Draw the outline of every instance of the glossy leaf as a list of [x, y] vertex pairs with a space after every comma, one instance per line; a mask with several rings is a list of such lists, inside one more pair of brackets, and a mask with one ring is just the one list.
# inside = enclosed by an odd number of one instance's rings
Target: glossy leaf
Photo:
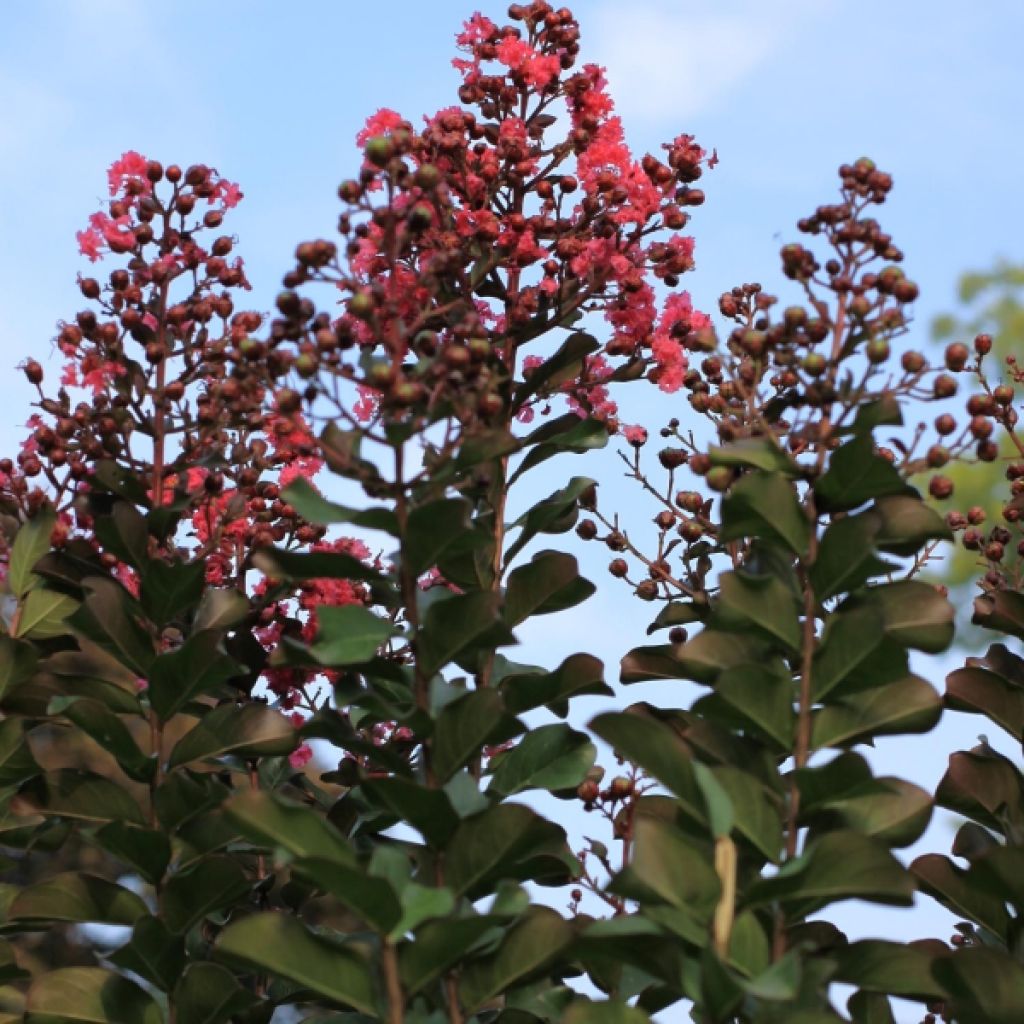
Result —
[[779, 473], [758, 470], [744, 475], [729, 491], [722, 501], [722, 526], [718, 539], [725, 541], [747, 538], [760, 538], [780, 541], [796, 554], [803, 554], [806, 550], [810, 534], [809, 523], [798, 501], [792, 485]]
[[462, 822], [451, 839], [446, 856], [446, 883], [458, 894], [472, 892], [478, 884], [520, 860], [535, 853], [563, 847], [565, 843], [565, 831], [522, 805], [506, 802]]
[[314, 935], [297, 919], [287, 914], [273, 911], [255, 914], [230, 923], [219, 935], [213, 951], [220, 958], [241, 963], [257, 970], [269, 971], [342, 1006], [349, 1006], [370, 1014], [375, 1012], [374, 987], [367, 963], [353, 949]]
[[871, 434], [864, 433], [845, 443], [832, 455], [828, 469], [815, 483], [814, 487], [818, 508], [823, 511], [836, 511], [852, 509], [876, 498], [892, 494], [899, 494], [907, 490], [907, 486], [891, 463], [875, 453]]
[[190, 872], [172, 874], [165, 882], [160, 894], [161, 917], [172, 932], [184, 933], [210, 913], [232, 905], [250, 893], [251, 885], [238, 861], [228, 856], [212, 856], [201, 860]]
[[20, 526], [11, 547], [7, 570], [6, 582], [12, 594], [21, 599], [39, 583], [39, 578], [32, 573], [36, 563], [51, 550], [51, 535], [56, 522], [56, 514], [53, 508], [48, 505], [38, 511], [34, 517]]
[[431, 676], [468, 649], [485, 644], [489, 647], [511, 644], [515, 640], [501, 621], [501, 600], [499, 595], [488, 591], [477, 591], [445, 598], [430, 605], [424, 620], [418, 640], [418, 655], [421, 669], [427, 676]]
[[225, 704], [208, 712], [174, 747], [169, 757], [169, 767], [174, 767], [193, 761], [226, 756], [230, 754], [249, 757], [286, 755], [296, 748], [298, 737], [293, 726], [284, 715], [261, 704]]
[[397, 518], [392, 510], [384, 507], [373, 507], [365, 509], [352, 509], [330, 501], [317, 491], [314, 485], [303, 477], [298, 477], [282, 491], [282, 498], [294, 507], [302, 517], [310, 522], [326, 525], [335, 524], [349, 524], [385, 532], [396, 537], [400, 535]]
[[58, 698], [50, 703], [48, 710], [51, 715], [64, 717], [114, 757], [129, 777], [137, 781], [147, 782], [155, 768], [155, 761], [142, 752], [121, 718], [99, 701], [74, 697], [70, 698]]
[[795, 595], [781, 580], [772, 576], [756, 576], [743, 572], [734, 571], [722, 574], [719, 581], [720, 595], [715, 617], [718, 623], [727, 627], [741, 629], [752, 625], [762, 631], [791, 651], [798, 651], [801, 645], [800, 610]]
[[170, 859], [171, 849], [169, 840], [162, 832], [127, 824], [120, 821], [112, 821], [93, 833], [93, 839], [104, 849], [137, 872], [147, 881], [154, 885], [162, 878]]
[[310, 646], [309, 652], [318, 663], [329, 666], [342, 666], [367, 662], [373, 658], [382, 644], [398, 632], [392, 623], [361, 605], [353, 604], [338, 606], [322, 606], [317, 609], [318, 629], [314, 643]]
[[531, 909], [520, 923], [512, 928], [495, 954], [485, 959], [472, 963], [461, 972], [459, 989], [462, 1000], [468, 1012], [472, 1013], [495, 996], [506, 991], [516, 983], [541, 969], [572, 941], [573, 931], [570, 924], [549, 908], [537, 907]]
[[519, 528], [520, 532], [507, 551], [505, 559], [506, 564], [510, 564], [516, 554], [539, 533], [562, 533], [572, 528], [577, 518], [577, 501], [584, 493], [595, 486], [595, 481], [584, 477], [573, 477], [566, 486], [536, 504], [513, 524], [513, 528]]
[[613, 691], [604, 681], [604, 667], [601, 661], [592, 655], [580, 653], [571, 655], [556, 669], [549, 673], [542, 672], [534, 674], [512, 674], [502, 679], [499, 685], [506, 707], [510, 712], [516, 714], [544, 706], [563, 717], [567, 712], [569, 699], [576, 696], [590, 695], [611, 696]]
[[150, 670], [148, 693], [151, 705], [163, 721], [169, 720], [191, 701], [200, 695], [220, 695], [228, 680], [239, 675], [244, 669], [223, 651], [220, 633], [212, 628], [191, 634], [179, 649], [156, 657]]
[[815, 749], [831, 746], [841, 746], [872, 739], [876, 736], [926, 732], [934, 726], [941, 714], [941, 700], [933, 688], [921, 678], [911, 675], [898, 682], [845, 697], [818, 712], [813, 720], [812, 745]]
[[283, 848], [296, 858], [314, 857], [346, 866], [354, 866], [355, 856], [344, 837], [312, 809], [289, 800], [278, 794], [255, 790], [234, 795], [223, 807], [232, 822], [249, 838], [260, 845]]
[[234, 976], [227, 970], [219, 965], [207, 962], [193, 962], [186, 969], [174, 992], [175, 1015], [177, 1024], [218, 1024], [241, 1017], [260, 1002], [258, 998], [241, 986]]
[[514, 570], [509, 574], [505, 596], [505, 621], [512, 628], [532, 616], [547, 614], [571, 608], [590, 597], [596, 589], [593, 584], [579, 575], [577, 561], [573, 556], [555, 551], [543, 551], [534, 555], [531, 562]]
[[597, 756], [596, 748], [583, 733], [576, 732], [563, 723], [537, 727], [530, 731], [510, 750], [500, 755], [495, 764], [494, 773], [488, 792], [503, 796], [513, 795], [530, 789], [542, 789], [550, 791], [574, 789], [585, 779]]
[[96, 967], [68, 967], [36, 976], [27, 993], [25, 1019], [28, 1024], [50, 1024], [54, 1021], [71, 1021], [86, 1024], [162, 1024], [163, 1018], [156, 1001], [138, 985], [114, 973]]
[[432, 753], [434, 769], [441, 780], [446, 780], [471, 759], [476, 757], [503, 720], [505, 713], [501, 695], [493, 689], [483, 689], [470, 692], [444, 708], [437, 719]]
[[93, 773], [62, 769], [33, 779], [19, 790], [18, 801], [27, 808], [41, 814], [91, 822], [121, 821], [141, 825], [145, 823], [143, 813], [133, 797], [116, 783]]
[[71, 871], [58, 874], [25, 889], [18, 895], [7, 911], [7, 919], [27, 922], [64, 922], [130, 925], [148, 912], [144, 901], [135, 893], [103, 878]]
[[14, 636], [40, 640], [63, 635], [69, 632], [66, 621], [79, 607], [79, 602], [65, 594], [41, 587], [29, 591], [23, 603]]
[[841, 900], [856, 899], [908, 907], [913, 901], [914, 886], [911, 877], [886, 848], [876, 841], [851, 831], [835, 830], [820, 837], [798, 858], [785, 865], [776, 875], [759, 879], [747, 892], [745, 902], [748, 906], [759, 906], [775, 901], [796, 906], [802, 914]]

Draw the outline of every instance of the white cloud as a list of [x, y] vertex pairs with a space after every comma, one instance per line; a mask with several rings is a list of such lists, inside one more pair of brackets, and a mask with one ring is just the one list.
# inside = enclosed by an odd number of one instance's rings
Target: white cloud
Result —
[[738, 85], [755, 73], [814, 16], [825, 12], [833, 5], [826, 0], [639, 0], [627, 4], [619, 0], [602, 0], [586, 19], [588, 50], [606, 68], [618, 111], [632, 119], [656, 120], [668, 115], [691, 118], [711, 110]]

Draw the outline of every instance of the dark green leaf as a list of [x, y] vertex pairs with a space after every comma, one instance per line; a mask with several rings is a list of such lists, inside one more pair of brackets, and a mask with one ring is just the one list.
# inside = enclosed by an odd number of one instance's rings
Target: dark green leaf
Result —
[[516, 389], [514, 403], [516, 409], [531, 396], [546, 388], [556, 388], [560, 382], [577, 377], [586, 357], [596, 351], [600, 346], [595, 338], [583, 332], [572, 332], [555, 353], [534, 369], [525, 380]]
[[799, 651], [801, 644], [800, 609], [795, 595], [785, 583], [773, 576], [754, 576], [745, 572], [733, 571], [720, 576], [720, 596], [715, 614], [716, 622], [728, 628], [742, 630], [752, 625], [766, 633], [791, 651]]
[[238, 861], [228, 856], [212, 856], [202, 860], [188, 872], [171, 875], [165, 882], [160, 894], [161, 917], [172, 932], [184, 933], [210, 913], [232, 905], [247, 895], [252, 887]]
[[495, 931], [498, 920], [493, 917], [476, 916], [456, 919], [436, 920], [427, 923], [418, 930], [414, 941], [403, 944], [399, 951], [400, 976], [407, 991], [414, 994], [461, 960], [471, 948], [487, 935]]
[[155, 885], [162, 877], [170, 860], [171, 850], [168, 838], [161, 832], [127, 824], [120, 821], [112, 821], [95, 832], [93, 838], [104, 849], [137, 872], [147, 881]]
[[720, 446], [710, 448], [708, 453], [711, 459], [712, 465], [737, 466], [751, 467], [767, 471], [776, 471], [792, 476], [797, 475], [798, 467], [792, 458], [788, 455], [775, 443], [767, 437], [755, 437], [743, 439]]
[[44, 815], [96, 822], [120, 821], [143, 825], [146, 819], [134, 798], [116, 783], [93, 773], [62, 769], [33, 779], [19, 790], [17, 801], [27, 809]]
[[155, 1000], [136, 984], [114, 973], [96, 967], [69, 967], [37, 975], [27, 993], [25, 1020], [28, 1024], [51, 1024], [56, 1021], [72, 1021], [84, 1024], [163, 1024], [163, 1017]]
[[795, 725], [795, 715], [793, 709], [794, 682], [784, 668], [778, 666], [747, 664], [728, 669], [720, 674], [715, 683], [715, 694], [746, 720], [784, 749], [790, 749]]
[[800, 857], [789, 862], [774, 876], [760, 879], [746, 893], [745, 904], [752, 907], [778, 901], [795, 907], [793, 913], [807, 914], [820, 907], [846, 899], [859, 899], [886, 904], [909, 906], [913, 900], [914, 884], [909, 874], [882, 844], [855, 832], [835, 830], [815, 840]]
[[22, 891], [8, 908], [7, 916], [9, 920], [44, 923], [55, 922], [98, 923], [117, 925], [130, 925], [148, 912], [144, 901], [135, 893], [103, 878], [74, 872], [65, 872], [33, 885]]
[[702, 823], [706, 822], [703, 797], [695, 780], [690, 752], [678, 734], [668, 725], [648, 715], [637, 712], [610, 712], [598, 716], [590, 724], [591, 731], [611, 745], [621, 756], [637, 764], [669, 789], [681, 802], [688, 815]]
[[636, 898], [649, 899], [670, 904], [703, 924], [709, 922], [722, 888], [706, 851], [693, 844], [680, 829], [669, 822], [641, 815], [634, 823], [634, 842], [630, 864], [613, 881], [610, 887], [612, 891]]
[[835, 511], [852, 509], [876, 498], [907, 491], [907, 486], [891, 463], [875, 453], [871, 435], [864, 432], [842, 446], [832, 455], [828, 469], [815, 483], [814, 488], [819, 511]]
[[438, 717], [436, 725], [432, 752], [434, 769], [441, 780], [447, 780], [451, 775], [479, 753], [506, 715], [500, 693], [492, 689], [483, 689], [470, 692], [444, 708]]
[[946, 700], [949, 706], [960, 711], [983, 714], [1006, 730], [1019, 742], [1024, 738], [1024, 688], [1008, 681], [1005, 677], [980, 665], [955, 670], [947, 676]]
[[185, 964], [185, 952], [184, 943], [180, 936], [172, 935], [160, 919], [147, 917], [137, 920], [130, 941], [108, 957], [109, 961], [126, 971], [130, 971], [166, 992], [170, 992], [178, 982]]
[[150, 672], [148, 693], [151, 705], [163, 721], [169, 720], [191, 701], [200, 695], [225, 696], [224, 684], [244, 671], [243, 667], [222, 651], [220, 632], [213, 630], [204, 630], [192, 634], [179, 649], [156, 657]]
[[536, 504], [513, 524], [513, 528], [519, 528], [520, 532], [515, 542], [510, 545], [505, 557], [505, 563], [510, 564], [517, 553], [539, 533], [562, 533], [572, 528], [577, 518], [577, 500], [595, 485], [595, 481], [584, 477], [573, 477], [566, 486]]
[[516, 746], [498, 757], [489, 791], [503, 797], [531, 789], [543, 789], [551, 791], [574, 789], [584, 780], [596, 760], [597, 750], [585, 735], [575, 731], [563, 723], [538, 727], [526, 733]]
[[149, 617], [159, 626], [163, 626], [197, 605], [203, 596], [206, 584], [206, 564], [201, 560], [189, 562], [177, 561], [170, 563], [160, 559], [150, 559], [141, 564], [140, 602]]
[[384, 507], [373, 507], [366, 509], [352, 509], [332, 502], [323, 497], [310, 481], [300, 477], [293, 481], [282, 493], [282, 499], [293, 506], [302, 517], [310, 522], [324, 525], [343, 523], [382, 531], [396, 537], [400, 535], [397, 518], [392, 510]]
[[854, 985], [863, 990], [913, 999], [929, 1000], [942, 998], [943, 990], [936, 982], [932, 974], [933, 957], [921, 945], [905, 944], [881, 940], [861, 940], [839, 949], [835, 954], [839, 964], [835, 979]]
[[114, 757], [128, 776], [136, 781], [147, 782], [155, 769], [155, 760], [142, 752], [124, 723], [116, 714], [100, 701], [75, 697], [51, 700], [48, 710], [51, 715], [64, 717]]
[[853, 516], [848, 516], [831, 523], [824, 532], [815, 561], [810, 571], [810, 579], [816, 598], [820, 601], [857, 589], [873, 577], [891, 571], [892, 566], [875, 555], [874, 546], [880, 526], [879, 517], [872, 511]]
[[650, 1020], [649, 1016], [638, 1008], [619, 1002], [594, 1002], [587, 1000], [577, 999], [567, 1009], [561, 1020], [561, 1024], [649, 1024]]
[[233, 975], [223, 967], [209, 962], [193, 962], [186, 969], [174, 993], [175, 1017], [177, 1024], [219, 1024], [234, 1019], [242, 1019], [245, 1013], [259, 1003], [258, 998], [242, 987]]
[[6, 718], [0, 722], [0, 787], [7, 787], [18, 784], [37, 775], [40, 769], [25, 738], [25, 723], [17, 718]]
[[235, 588], [209, 588], [205, 589], [192, 627], [195, 633], [211, 630], [224, 630], [239, 624], [249, 612], [250, 605], [246, 596]]
[[446, 856], [446, 882], [458, 894], [472, 892], [477, 885], [526, 857], [564, 848], [565, 831], [520, 804], [506, 803], [463, 821], [451, 839]]
[[596, 589], [592, 583], [579, 575], [577, 561], [573, 556], [555, 551], [543, 551], [534, 555], [531, 562], [512, 571], [508, 578], [505, 599], [505, 621], [512, 628], [531, 616], [553, 613], [573, 607], [590, 597]]
[[384, 578], [380, 572], [355, 556], [339, 551], [321, 551], [301, 552], [272, 548], [263, 548], [254, 553], [252, 560], [255, 567], [270, 577], [278, 579], [301, 580], [325, 578], [358, 580], [373, 583], [384, 583]]
[[310, 808], [286, 799], [278, 794], [254, 790], [234, 795], [224, 806], [225, 812], [246, 837], [261, 845], [282, 848], [296, 858], [315, 857], [344, 866], [354, 866], [355, 856], [346, 839], [320, 815]]
[[566, 713], [569, 699], [574, 696], [587, 695], [610, 696], [613, 692], [603, 680], [604, 667], [601, 661], [590, 654], [571, 654], [554, 672], [530, 674], [511, 674], [502, 679], [499, 685], [507, 709], [515, 715], [544, 705], [562, 716]]
[[444, 551], [455, 542], [463, 538], [470, 528], [471, 506], [464, 498], [446, 498], [415, 507], [409, 515], [402, 547], [402, 557], [410, 571], [418, 575], [435, 566]]
[[878, 498], [873, 508], [882, 523], [874, 541], [880, 550], [903, 556], [913, 555], [928, 542], [940, 540], [952, 541], [953, 533], [940, 515], [917, 496], [912, 494], [899, 494]]
[[977, 947], [963, 950], [951, 957], [937, 960], [933, 969], [938, 980], [952, 996], [952, 1007], [957, 1019], [965, 1024], [1017, 1024], [1024, 1019], [1024, 968], [1000, 950]]
[[380, 779], [370, 779], [362, 782], [360, 788], [372, 802], [395, 814], [422, 834], [428, 843], [435, 848], [443, 848], [460, 820], [444, 791], [425, 787], [406, 779], [393, 777]]
[[222, 958], [271, 972], [342, 1006], [350, 1006], [367, 1013], [375, 1013], [374, 987], [368, 966], [364, 959], [352, 949], [311, 934], [300, 921], [288, 914], [276, 912], [263, 912], [232, 922], [222, 931], [215, 944], [215, 954]]
[[754, 471], [743, 476], [722, 499], [722, 527], [718, 537], [722, 542], [747, 538], [759, 538], [781, 541], [799, 556], [806, 551], [810, 535], [810, 525], [799, 503], [793, 486], [781, 473]]
[[430, 605], [417, 641], [417, 651], [422, 672], [428, 677], [433, 675], [470, 648], [486, 644], [489, 648], [513, 643], [515, 639], [501, 621], [501, 600], [498, 594], [488, 591], [478, 591], [444, 598]]
[[148, 678], [150, 667], [156, 655], [154, 638], [144, 625], [145, 619], [140, 607], [121, 586], [109, 578], [91, 577], [82, 582], [87, 595], [83, 604], [68, 621], [70, 626], [87, 637], [102, 649], [143, 678]]
[[679, 625], [685, 625], [704, 620], [707, 616], [709, 609], [707, 603], [673, 601], [665, 605], [658, 614], [647, 630], [647, 634], [650, 635], [661, 629]]
[[461, 972], [459, 989], [462, 1000], [468, 1012], [472, 1013], [496, 995], [505, 992], [514, 985], [545, 967], [563, 949], [572, 941], [573, 933], [571, 926], [554, 911], [543, 907], [535, 907], [508, 933], [498, 950], [491, 956], [471, 964]]
[[261, 704], [252, 703], [243, 705], [225, 704], [210, 711], [176, 744], [170, 755], [169, 766], [173, 768], [191, 761], [220, 757], [230, 754], [249, 757], [286, 755], [296, 748], [297, 742], [295, 729], [284, 715]]
[[914, 860], [910, 870], [917, 879], [920, 888], [960, 917], [965, 917], [982, 926], [995, 935], [1005, 939], [1008, 934], [1011, 919], [1006, 909], [1005, 900], [974, 883], [970, 870], [961, 869], [946, 857], [935, 854], [926, 854]]
[[367, 662], [373, 658], [383, 643], [398, 632], [390, 621], [375, 614], [361, 604], [337, 606], [323, 605], [317, 608], [318, 629], [315, 641], [309, 649], [311, 655], [322, 665], [342, 666]]
[[934, 726], [941, 714], [941, 700], [931, 685], [919, 677], [910, 675], [899, 681], [845, 697], [823, 709], [814, 716], [812, 744], [815, 749], [832, 746], [842, 746], [870, 740], [877, 736], [926, 732]]
[[597, 450], [605, 447], [608, 440], [607, 426], [599, 419], [582, 419], [575, 413], [568, 413], [547, 422], [530, 434], [523, 442], [524, 447], [533, 446], [509, 479], [509, 487], [525, 473], [554, 456], [566, 453], [580, 454], [590, 450]]

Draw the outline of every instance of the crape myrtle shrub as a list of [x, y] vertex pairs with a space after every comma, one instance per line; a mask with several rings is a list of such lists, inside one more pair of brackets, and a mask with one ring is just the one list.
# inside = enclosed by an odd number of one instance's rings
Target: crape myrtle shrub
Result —
[[[932, 684], [909, 670], [909, 652], [940, 653], [952, 640], [952, 611], [941, 589], [917, 578], [937, 547], [961, 529], [985, 562], [976, 620], [994, 631], [1024, 637], [1024, 601], [1002, 555], [1014, 543], [1024, 465], [1011, 464], [1004, 525], [981, 536], [970, 512], [939, 515], [909, 479], [943, 502], [953, 497], [946, 461], [993, 458], [992, 429], [1014, 435], [1014, 377], [996, 386], [983, 363], [990, 341], [950, 345], [943, 368], [892, 350], [918, 289], [899, 268], [902, 254], [872, 215], [892, 180], [865, 158], [840, 168], [840, 194], [798, 224], [806, 240], [781, 250], [795, 303], [784, 310], [756, 284], [723, 293], [717, 329], [677, 285], [694, 263], [688, 216], [705, 198], [697, 183], [715, 159], [686, 134], [637, 161], [628, 150], [600, 69], [578, 61], [579, 30], [569, 10], [513, 4], [506, 27], [476, 14], [459, 35], [460, 102], [415, 126], [390, 110], [377, 111], [360, 135], [363, 166], [341, 185], [338, 236], [300, 243], [271, 318], [235, 308], [246, 272], [221, 224], [242, 193], [212, 168], [165, 166], [130, 151], [109, 168], [110, 203], [78, 235], [81, 251], [107, 275], [79, 279], [88, 306], [58, 329], [63, 371], [57, 386], [33, 359], [22, 365], [39, 396], [21, 454], [0, 464], [6, 594], [0, 652], [2, 1011], [6, 1019], [124, 1024], [263, 1024], [279, 1009], [291, 1019], [387, 1024], [634, 1024], [651, 1018], [724, 1022], [892, 1022], [891, 995], [963, 1024], [1024, 1020], [1019, 917], [1024, 792], [1018, 767], [986, 744], [952, 758], [937, 801], [966, 818], [950, 859], [926, 855], [908, 869], [892, 854], [923, 835], [933, 798], [899, 777], [876, 777], [859, 749], [879, 737], [928, 731], [943, 707]], [[610, 548], [610, 574], [651, 605], [654, 639], [623, 654], [620, 681], [692, 680], [703, 694], [688, 708], [637, 703], [599, 715], [584, 733], [564, 722], [575, 697], [612, 694], [601, 662], [584, 650], [555, 665], [518, 664], [507, 655], [523, 622], [575, 606], [594, 593], [570, 552], [577, 539]], [[636, 529], [580, 474], [509, 522], [508, 497], [527, 475], [575, 464], [613, 439], [655, 517]], [[909, 906], [920, 887], [964, 920], [951, 942], [848, 941], [829, 915], [846, 898]], [[946, 701], [1022, 738], [1024, 663], [1000, 643], [950, 677]], [[680, 412], [664, 429], [619, 423], [615, 391], [628, 383], [676, 394]], [[596, 824], [584, 847], [530, 804], [538, 790], [589, 809]], [[956, 394], [958, 373], [975, 382], [964, 426], [947, 410], [931, 425], [902, 427], [903, 415]], [[332, 480], [364, 498], [344, 507], [326, 496]], [[619, 762], [607, 779], [597, 763], [597, 737]], [[330, 768], [312, 759], [312, 740], [335, 752]]]

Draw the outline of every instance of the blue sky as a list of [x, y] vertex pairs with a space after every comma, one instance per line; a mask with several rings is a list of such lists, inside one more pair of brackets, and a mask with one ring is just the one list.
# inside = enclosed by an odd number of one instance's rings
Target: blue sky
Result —
[[[267, 309], [296, 242], [331, 232], [337, 213], [336, 184], [358, 166], [352, 138], [367, 114], [386, 105], [414, 118], [454, 102], [453, 36], [473, 2], [359, 4], [314, 0], [292, 7], [273, 0], [149, 3], [138, 0], [37, 0], [5, 7], [0, 60], [0, 445], [11, 452], [28, 413], [29, 390], [11, 369], [28, 354], [47, 362], [56, 320], [80, 308], [74, 275], [85, 268], [73, 235], [104, 197], [106, 165], [128, 148], [171, 163], [207, 162], [241, 184], [247, 197], [229, 220], [254, 284], [252, 306]], [[793, 221], [834, 196], [836, 165], [866, 154], [895, 176], [895, 189], [880, 218], [906, 252], [906, 270], [921, 286], [915, 335], [923, 346], [930, 317], [953, 304], [956, 275], [1002, 257], [1024, 261], [1021, 122], [1023, 5], [1007, 0], [968, 5], [947, 0], [904, 0], [887, 5], [840, 0], [586, 0], [578, 4], [584, 59], [604, 63], [631, 143], [642, 152], [684, 130], [718, 151], [721, 163], [705, 182], [709, 202], [692, 219], [699, 267], [687, 284], [700, 308], [714, 309], [717, 294], [736, 283], [758, 279], [771, 291], [780, 285], [777, 249], [794, 235]], [[933, 785], [952, 743], [973, 742], [973, 722], [948, 723], [937, 737], [892, 741], [875, 755], [880, 766]], [[610, 662], [642, 638], [643, 610], [608, 593], [575, 622], [600, 639]], [[854, 916], [855, 931], [910, 935], [948, 926], [929, 910], [923, 918], [873, 912]], [[527, 637], [547, 661], [571, 650], [572, 622], [540, 626]], [[620, 507], [646, 516], [654, 512], [607, 484]], [[685, 415], [686, 407], [665, 398], [654, 413]], [[927, 841], [945, 847], [949, 835], [938, 825]], [[498, 19], [505, 5], [486, 3], [483, 11]]]

